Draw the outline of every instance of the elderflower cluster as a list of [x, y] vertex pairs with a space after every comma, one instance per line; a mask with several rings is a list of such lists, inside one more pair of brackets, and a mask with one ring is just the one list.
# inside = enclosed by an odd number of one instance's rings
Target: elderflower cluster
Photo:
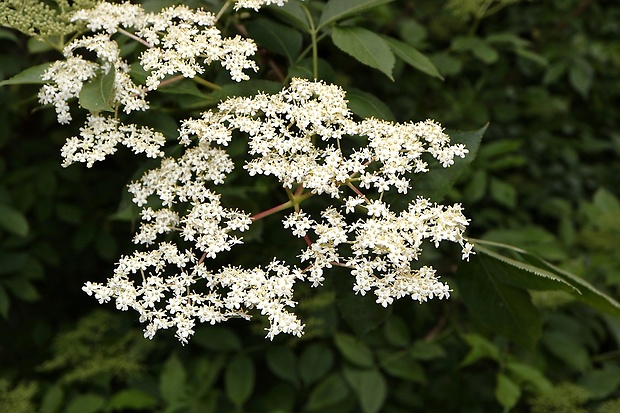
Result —
[[128, 3], [116, 4], [101, 2], [94, 9], [81, 10], [74, 14], [72, 21], [85, 21], [87, 27], [94, 32], [104, 31], [108, 37], [119, 31], [127, 35], [127, 30], [135, 30], [132, 36], [145, 44], [147, 48], [140, 56], [140, 62], [143, 68], [150, 73], [146, 80], [146, 85], [149, 90], [155, 90], [164, 78], [179, 73], [188, 79], [204, 72], [204, 66], [216, 61], [229, 71], [232, 79], [239, 82], [250, 78], [242, 71], [246, 69], [258, 70], [255, 62], [247, 59], [256, 53], [257, 48], [253, 40], [237, 36], [233, 38], [223, 38], [215, 25], [215, 15], [201, 9], [193, 10], [183, 5], [167, 8], [157, 13], [147, 13], [139, 6]]
[[[97, 112], [90, 115], [79, 136], [70, 139], [63, 149], [64, 166], [77, 162], [85, 162], [90, 167], [95, 162], [116, 151], [116, 143], [125, 144], [137, 153], [144, 152], [151, 157], [162, 156], [161, 147], [165, 141], [162, 135], [144, 128], [120, 125], [115, 115], [105, 116], [104, 112], [114, 112], [120, 109], [127, 114], [150, 109], [146, 97], [147, 92], [158, 88], [163, 79], [178, 73], [189, 79], [205, 72], [205, 66], [217, 61], [229, 72], [233, 80], [240, 81], [250, 79], [244, 70], [248, 69], [257, 70], [256, 64], [249, 59], [258, 50], [253, 40], [239, 37], [225, 38], [215, 26], [215, 15], [200, 9], [192, 10], [185, 6], [168, 7], [157, 13], [146, 13], [141, 6], [128, 3], [117, 4], [101, 2], [95, 8], [77, 11], [72, 18], [72, 22], [83, 22], [95, 34], [79, 37], [69, 43], [63, 50], [65, 60], [54, 61], [41, 77], [46, 82], [39, 91], [39, 99], [42, 104], [50, 104], [54, 106], [59, 124], [66, 124], [72, 120], [69, 104], [70, 99], [80, 98], [80, 103], [84, 105], [82, 93], [85, 84], [90, 83], [96, 86], [96, 91], [103, 100]], [[119, 44], [111, 37], [119, 32], [143, 43], [148, 47], [141, 54], [139, 59], [143, 69], [149, 72], [144, 85], [136, 84], [131, 76], [132, 68], [122, 57]], [[96, 58], [89, 60], [83, 56], [83, 51], [91, 52]]]
[[261, 7], [270, 5], [274, 4], [281, 7], [288, 1], [286, 0], [237, 0], [234, 7], [236, 11], [243, 8], [252, 9], [258, 11]]
[[[383, 198], [384, 192], [408, 193], [413, 175], [429, 170], [433, 158], [438, 167], [449, 167], [456, 157], [464, 157], [468, 150], [461, 144], [452, 144], [440, 125], [432, 121], [400, 123], [372, 119], [354, 120], [348, 108], [345, 93], [339, 86], [293, 78], [289, 87], [276, 94], [229, 98], [197, 119], [184, 120], [179, 130], [179, 141], [186, 148], [182, 156], [164, 158], [158, 168], [149, 171], [129, 186], [134, 202], [142, 208], [142, 223], [133, 241], [147, 249], [120, 259], [113, 276], [105, 283], [87, 283], [84, 290], [102, 302], [115, 301], [118, 309], [138, 311], [141, 321], [146, 323], [145, 336], [151, 338], [161, 329], [176, 328], [176, 335], [184, 344], [193, 333], [196, 322], [218, 323], [233, 317], [248, 318], [257, 311], [268, 319], [267, 337], [271, 338], [280, 333], [302, 335], [304, 325], [292, 311], [296, 304], [293, 299], [294, 283], [307, 281], [316, 288], [325, 280], [325, 271], [336, 265], [348, 268], [355, 280], [354, 292], [363, 295], [373, 292], [379, 305], [386, 306], [400, 298], [409, 297], [418, 302], [449, 297], [450, 289], [430, 267], [415, 265], [425, 244], [437, 246], [444, 240], [460, 244], [464, 260], [472, 253], [472, 246], [463, 235], [468, 223], [459, 204], [449, 206], [439, 205], [419, 197], [402, 210], [396, 212]], [[298, 208], [283, 218], [282, 225], [304, 241], [298, 257], [305, 268], [287, 264], [274, 257], [267, 266], [248, 269], [229, 266], [213, 271], [207, 269], [209, 260], [243, 243], [242, 235], [258, 217], [225, 207], [215, 189], [236, 166], [226, 149], [232, 139], [247, 139], [250, 157], [243, 166], [250, 176], [263, 175], [274, 176], [296, 200], [325, 193], [330, 204], [315, 217]], [[190, 246], [183, 250], [170, 241], [172, 232], [178, 234], [179, 245]]]

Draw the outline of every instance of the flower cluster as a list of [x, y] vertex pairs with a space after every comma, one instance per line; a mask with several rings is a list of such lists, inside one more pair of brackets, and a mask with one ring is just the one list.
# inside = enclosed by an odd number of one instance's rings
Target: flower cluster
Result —
[[[316, 287], [323, 282], [326, 270], [335, 265], [349, 268], [355, 280], [354, 291], [359, 294], [374, 293], [377, 303], [387, 306], [395, 300], [408, 296], [417, 301], [449, 297], [450, 289], [429, 266], [415, 267], [424, 243], [438, 246], [443, 241], [455, 242], [462, 247], [463, 259], [467, 259], [472, 247], [462, 235], [468, 224], [460, 205], [442, 206], [418, 197], [403, 211], [395, 212], [382, 198], [386, 191], [408, 192], [412, 174], [428, 171], [432, 158], [442, 167], [449, 167], [457, 156], [464, 157], [468, 150], [462, 144], [453, 144], [437, 123], [430, 121], [402, 124], [374, 119], [354, 120], [341, 87], [295, 78], [288, 87], [276, 94], [229, 98], [197, 119], [184, 120], [179, 130], [179, 141], [186, 149], [179, 158], [163, 158], [161, 164], [130, 185], [133, 201], [142, 208], [142, 222], [134, 241], [152, 249], [121, 258], [113, 277], [106, 283], [88, 283], [83, 289], [103, 303], [114, 299], [120, 310], [135, 309], [146, 324], [145, 336], [152, 337], [158, 330], [175, 327], [177, 338], [186, 343], [197, 321], [215, 323], [234, 317], [248, 317], [256, 310], [269, 320], [268, 338], [280, 333], [303, 334], [303, 324], [291, 310], [296, 304], [293, 298], [294, 283], [306, 280]], [[296, 210], [283, 218], [283, 226], [307, 242], [299, 257], [304, 269], [289, 265], [274, 257], [266, 267], [247, 269], [229, 266], [214, 272], [207, 269], [207, 260], [242, 243], [241, 235], [258, 217], [224, 207], [214, 187], [222, 183], [236, 165], [225, 149], [234, 137], [248, 139], [250, 159], [243, 166], [250, 176], [262, 174], [275, 177], [287, 191]], [[327, 193], [330, 205], [313, 218], [299, 207], [299, 199]], [[177, 232], [181, 243], [192, 246], [183, 252], [174, 244], [157, 240]], [[138, 286], [133, 278], [138, 272], [143, 280]]]
[[[248, 69], [257, 70], [256, 64], [249, 59], [257, 50], [253, 40], [239, 37], [229, 38], [223, 37], [215, 25], [215, 14], [201, 10], [192, 10], [185, 6], [169, 7], [157, 13], [146, 13], [141, 6], [128, 3], [117, 4], [102, 2], [92, 9], [80, 10], [73, 15], [72, 22], [83, 22], [95, 34], [79, 37], [70, 43], [62, 50], [66, 60], [53, 62], [41, 77], [45, 82], [39, 93], [40, 103], [54, 105], [59, 124], [69, 123], [72, 119], [69, 109], [69, 99], [80, 97], [85, 83], [100, 81], [106, 75], [112, 75], [113, 83], [108, 100], [99, 112], [90, 116], [79, 137], [72, 138], [63, 150], [65, 166], [77, 161], [90, 165], [115, 151], [114, 146], [118, 143], [125, 144], [137, 152], [161, 156], [160, 148], [164, 141], [158, 133], [147, 133], [145, 129], [123, 130], [116, 119], [106, 117], [102, 112], [120, 110], [127, 113], [147, 110], [149, 105], [146, 99], [147, 92], [157, 89], [163, 79], [178, 73], [187, 78], [192, 78], [204, 72], [206, 66], [217, 61], [229, 72], [233, 80], [240, 81], [250, 79], [244, 70]], [[122, 57], [119, 45], [111, 36], [119, 32], [136, 40], [147, 46], [139, 58], [142, 68], [149, 72], [144, 85], [136, 84], [130, 75], [132, 68]], [[92, 52], [96, 58], [92, 61], [84, 57], [82, 51]]]

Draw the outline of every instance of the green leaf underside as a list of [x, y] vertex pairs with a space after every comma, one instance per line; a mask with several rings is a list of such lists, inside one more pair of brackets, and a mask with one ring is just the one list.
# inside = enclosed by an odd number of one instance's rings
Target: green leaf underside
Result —
[[374, 68], [380, 71], [393, 80], [392, 72], [395, 62], [395, 57], [388, 43], [380, 36], [366, 29], [359, 27], [353, 26], [351, 27], [334, 27], [332, 33], [332, 40], [337, 47], [357, 60], [366, 65]]
[[9, 79], [0, 82], [0, 86], [18, 84], [42, 84], [47, 82], [42, 80], [42, 76], [45, 71], [50, 67], [52, 63], [51, 62], [28, 68], [12, 77]]
[[[620, 304], [615, 299], [600, 291], [583, 278], [557, 267], [543, 259], [516, 247], [500, 243], [482, 240], [473, 240], [476, 250], [505, 264], [521, 270], [522, 274], [516, 275], [511, 272], [504, 273], [499, 277], [511, 277], [504, 281], [517, 285], [523, 283], [526, 277], [535, 277], [543, 279], [530, 282], [534, 285], [550, 287], [555, 285], [555, 288], [537, 288], [541, 289], [556, 289], [560, 288], [570, 293], [581, 302], [599, 310], [615, 315], [620, 315]], [[506, 249], [518, 254], [523, 261], [519, 261], [490, 250], [485, 247], [492, 247]], [[570, 285], [568, 289], [565, 284]], [[523, 287], [534, 289], [534, 287]]]
[[480, 259], [473, 259], [470, 263], [460, 266], [458, 275], [456, 279], [462, 297], [472, 316], [492, 331], [530, 348], [535, 344], [542, 332], [542, 317], [532, 303], [529, 295], [526, 290], [505, 284], [495, 277], [491, 269], [486, 267], [487, 261]]
[[106, 74], [100, 74], [82, 87], [79, 96], [79, 104], [85, 109], [92, 112], [111, 111], [115, 110], [111, 105], [114, 89], [115, 71], [113, 66]]
[[388, 36], [382, 36], [387, 41], [395, 55], [401, 59], [406, 63], [422, 72], [434, 77], [436, 77], [443, 80], [444, 79], [429, 58], [408, 44], [390, 37]]
[[273, 5], [268, 6], [266, 9], [273, 13], [277, 16], [281, 18], [283, 22], [291, 25], [309, 33], [310, 29], [306, 16], [300, 4], [295, 1], [288, 1], [281, 6]]
[[323, 9], [317, 29], [318, 30], [326, 26], [349, 17], [353, 17], [378, 6], [389, 3], [394, 0], [329, 0]]

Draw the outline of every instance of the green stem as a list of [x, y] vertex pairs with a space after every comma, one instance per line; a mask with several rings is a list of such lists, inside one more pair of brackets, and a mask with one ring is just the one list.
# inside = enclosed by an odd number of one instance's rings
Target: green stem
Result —
[[215, 90], [219, 90], [223, 88], [221, 86], [208, 81], [200, 77], [196, 76], [197, 77], [192, 78], [193, 81], [209, 88]]
[[317, 43], [318, 45], [317, 36], [317, 31], [312, 18], [311, 14], [308, 9], [304, 5], [300, 3], [300, 6], [304, 12], [309, 25], [310, 31], [312, 52], [313, 68], [313, 76], [314, 80], [318, 79], [318, 50]]
[[215, 17], [215, 22], [217, 22], [222, 15], [232, 2], [231, 0], [228, 0], [222, 7], [219, 11]]

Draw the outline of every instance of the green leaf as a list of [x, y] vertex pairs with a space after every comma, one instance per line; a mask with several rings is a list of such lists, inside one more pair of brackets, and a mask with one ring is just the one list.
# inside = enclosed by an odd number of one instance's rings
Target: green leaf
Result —
[[394, 0], [330, 0], [324, 7], [317, 27], [317, 31], [326, 26], [349, 17], [353, 17], [371, 9], [390, 2]]
[[[486, 125], [478, 130], [466, 132], [460, 131], [448, 132], [452, 143], [464, 143], [469, 152], [464, 159], [455, 157], [453, 166], [445, 168], [438, 164], [433, 164], [428, 172], [415, 177], [412, 181], [411, 197], [420, 195], [429, 198], [435, 202], [440, 202], [452, 187], [459, 177], [469, 166], [476, 157], [481, 140], [486, 130], [488, 125]], [[410, 199], [399, 194], [396, 203], [409, 203]]]
[[587, 98], [590, 89], [594, 78], [594, 70], [588, 61], [581, 58], [576, 58], [569, 67], [569, 80], [574, 89], [584, 98]]
[[312, 32], [308, 23], [307, 18], [302, 6], [296, 1], [288, 1], [281, 6], [273, 5], [267, 7], [267, 10], [272, 12], [284, 22], [300, 29], [308, 33]]
[[504, 283], [508, 284], [515, 287], [534, 290], [562, 290], [568, 292], [579, 292], [578, 289], [555, 274], [533, 265], [502, 255], [482, 246], [486, 241], [476, 240], [474, 250], [480, 254], [476, 259], [483, 261], [485, 267], [490, 274], [492, 274]]
[[111, 105], [114, 91], [115, 71], [114, 67], [112, 67], [107, 74], [100, 74], [83, 86], [79, 94], [79, 104], [85, 109], [92, 112], [111, 111], [115, 110]]
[[410, 355], [414, 358], [418, 360], [432, 360], [437, 358], [441, 358], [446, 356], [446, 352], [441, 345], [435, 342], [431, 342], [423, 340], [416, 340], [410, 350]]
[[614, 364], [606, 363], [602, 368], [593, 370], [588, 372], [579, 380], [578, 384], [588, 389], [592, 393], [594, 398], [602, 400], [609, 397], [620, 388], [620, 367]]
[[357, 335], [361, 336], [377, 328], [384, 323], [393, 311], [391, 305], [386, 308], [376, 304], [376, 297], [374, 294], [356, 295], [352, 293], [352, 282], [343, 277], [339, 277], [334, 282], [337, 288], [337, 307], [342, 317]]
[[472, 364], [483, 358], [489, 358], [496, 361], [500, 361], [501, 359], [500, 349], [496, 345], [480, 335], [472, 333], [470, 334], [463, 334], [462, 337], [468, 344], [471, 348], [469, 353], [465, 357], [459, 364], [460, 367], [464, 367]]
[[186, 372], [184, 367], [176, 354], [172, 354], [167, 360], [164, 365], [160, 375], [159, 388], [162, 396], [167, 402], [171, 403], [179, 400], [186, 395]]
[[332, 33], [332, 39], [335, 45], [340, 49], [364, 64], [379, 70], [393, 80], [392, 72], [395, 62], [395, 57], [388, 44], [378, 35], [369, 30], [355, 26], [349, 26], [345, 27], [334, 27]]
[[228, 398], [238, 407], [242, 406], [249, 398], [253, 392], [255, 381], [255, 371], [253, 362], [249, 356], [242, 354], [237, 354], [232, 359], [226, 368], [225, 375], [225, 391]]
[[518, 383], [528, 383], [532, 385], [538, 393], [545, 393], [551, 391], [553, 388], [553, 384], [544, 375], [541, 371], [529, 365], [523, 363], [511, 361], [511, 362], [506, 363], [505, 367], [507, 372], [516, 379]]
[[410, 343], [411, 339], [411, 334], [409, 329], [406, 323], [399, 317], [394, 315], [389, 318], [386, 322], [383, 329], [385, 337], [390, 344], [397, 347], [406, 347]]
[[486, 41], [476, 36], [462, 36], [454, 39], [452, 43], [451, 48], [456, 51], [469, 51], [476, 57], [487, 64], [491, 64], [497, 61], [499, 57], [498, 52]]
[[394, 121], [395, 117], [389, 107], [382, 101], [370, 93], [364, 92], [357, 89], [348, 89], [346, 97], [348, 101], [348, 106], [352, 112], [362, 118], [368, 118], [373, 117], [385, 120]]
[[10, 306], [10, 299], [4, 287], [0, 284], [0, 313], [5, 319], [8, 317], [8, 313]]
[[276, 53], [286, 56], [291, 64], [298, 56], [302, 47], [303, 38], [300, 32], [289, 27], [265, 18], [259, 18], [250, 22], [246, 25], [249, 36], [259, 44]]
[[343, 372], [347, 381], [356, 394], [361, 407], [364, 413], [376, 413], [380, 411], [385, 402], [387, 391], [387, 386], [386, 381], [382, 374], [376, 369], [365, 370], [345, 368]]
[[511, 261], [501, 258], [501, 260], [511, 265], [519, 267], [524, 266], [525, 271], [531, 271], [530, 275], [543, 276], [557, 282], [558, 279], [572, 287], [569, 291], [578, 300], [598, 310], [606, 312], [615, 315], [620, 316], [620, 303], [613, 298], [602, 292], [597, 289], [584, 279], [576, 275], [555, 266], [541, 258], [527, 252], [519, 248], [503, 244], [480, 240], [473, 240], [475, 247], [482, 246], [481, 252], [490, 255], [485, 247], [495, 247], [511, 251], [517, 254], [524, 261]]
[[73, 398], [69, 403], [66, 409], [65, 408], [65, 413], [92, 413], [100, 411], [103, 406], [105, 401], [103, 397], [97, 394], [89, 393], [90, 394], [79, 395]]
[[460, 266], [456, 279], [460, 294], [474, 319], [496, 333], [523, 345], [531, 348], [542, 334], [542, 318], [538, 311], [533, 305], [527, 291], [503, 283], [488, 266], [489, 260], [474, 258], [471, 262]]
[[27, 279], [21, 276], [18, 276], [4, 281], [4, 285], [16, 296], [22, 300], [29, 302], [33, 302], [40, 299], [40, 295], [32, 283]]
[[426, 383], [427, 379], [425, 372], [420, 363], [406, 353], [395, 353], [391, 351], [380, 354], [380, 362], [381, 366], [387, 374], [397, 378], [419, 383]]
[[288, 348], [280, 346], [278, 347], [270, 347], [266, 355], [267, 364], [272, 372], [278, 377], [295, 385], [299, 385], [299, 375], [297, 361], [294, 353]]
[[29, 226], [28, 222], [23, 214], [19, 211], [11, 206], [0, 204], [0, 227], [7, 231], [19, 236], [24, 237], [28, 235], [29, 230]]
[[41, 402], [40, 413], [55, 413], [59, 411], [64, 397], [64, 391], [60, 385], [56, 384], [48, 388], [43, 397]]
[[429, 58], [408, 44], [388, 36], [382, 36], [387, 41], [395, 55], [402, 59], [406, 63], [418, 70], [429, 75], [443, 80], [444, 79]]
[[490, 193], [494, 200], [503, 205], [511, 209], [515, 208], [517, 201], [517, 191], [513, 186], [493, 177], [490, 181]]
[[496, 385], [495, 394], [496, 398], [500, 404], [504, 407], [504, 413], [509, 412], [511, 408], [515, 406], [519, 399], [521, 395], [521, 391], [518, 385], [508, 377], [500, 372], [497, 376], [497, 381]]
[[335, 344], [343, 356], [350, 362], [361, 367], [372, 367], [374, 363], [372, 353], [368, 346], [355, 337], [351, 335], [343, 333], [337, 333], [335, 336]]
[[587, 348], [585, 344], [575, 339], [575, 336], [567, 332], [558, 330], [545, 332], [542, 338], [542, 341], [549, 352], [550, 352], [567, 365], [578, 371], [583, 372], [590, 368], [590, 356]]
[[601, 213], [616, 213], [620, 212], [620, 201], [610, 192], [604, 188], [599, 188], [596, 192], [593, 197], [593, 203]]
[[229, 328], [221, 326], [202, 326], [196, 330], [192, 342], [196, 343], [210, 350], [213, 350], [219, 352], [232, 351], [236, 351], [242, 348], [241, 342], [235, 333]]
[[309, 385], [314, 383], [323, 377], [332, 367], [334, 358], [332, 350], [322, 343], [313, 343], [306, 348], [300, 357], [299, 366], [301, 376], [305, 385]]
[[313, 411], [320, 411], [330, 406], [332, 406], [345, 399], [349, 393], [348, 387], [341, 375], [337, 373], [334, 373], [322, 381], [316, 386], [314, 387], [309, 396], [308, 401], [306, 406], [306, 410]]
[[45, 71], [50, 67], [52, 63], [51, 62], [28, 68], [12, 77], [9, 79], [0, 82], [0, 86], [15, 84], [42, 84], [47, 82], [42, 80], [42, 76]]
[[157, 399], [141, 390], [134, 388], [131, 388], [122, 390], [114, 394], [110, 399], [107, 405], [107, 409], [113, 411], [142, 410], [152, 410], [156, 407], [158, 403]]

